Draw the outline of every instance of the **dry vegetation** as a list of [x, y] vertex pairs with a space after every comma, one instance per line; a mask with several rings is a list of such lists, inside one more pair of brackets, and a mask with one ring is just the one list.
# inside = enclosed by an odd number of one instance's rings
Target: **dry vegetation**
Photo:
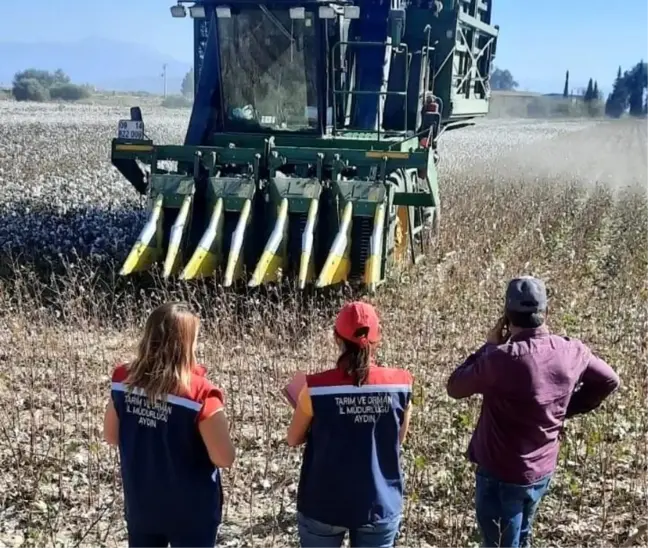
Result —
[[[129, 356], [148, 311], [161, 300], [182, 297], [199, 305], [204, 320], [200, 353], [214, 381], [224, 387], [239, 459], [225, 476], [227, 503], [220, 541], [227, 546], [296, 545], [295, 500], [300, 452], [287, 448], [282, 439], [291, 414], [277, 391], [298, 367], [313, 370], [330, 364], [334, 356], [330, 330], [333, 312], [320, 302], [303, 303], [288, 295], [263, 300], [228, 294], [209, 283], [166, 288], [154, 281], [145, 289], [104, 274], [111, 257], [122, 258], [127, 249], [119, 250], [139, 227], [138, 199], [108, 164], [108, 143], [121, 112], [97, 107], [27, 107], [7, 104], [0, 106], [0, 243], [5, 249], [0, 287], [0, 546], [85, 545], [124, 546], [125, 534], [117, 455], [101, 440], [101, 422], [113, 364]], [[545, 278], [552, 292], [550, 325], [555, 331], [584, 339], [619, 371], [624, 385], [597, 413], [569, 421], [556, 479], [538, 517], [537, 545], [646, 545], [646, 503], [647, 281], [646, 125], [639, 122], [492, 122], [448, 136], [442, 151], [443, 230], [439, 246], [424, 264], [388, 284], [374, 301], [382, 315], [385, 332], [381, 360], [413, 371], [418, 389], [416, 412], [406, 447], [407, 505], [399, 544], [410, 546], [453, 546], [474, 544], [473, 474], [463, 455], [479, 409], [479, 400], [455, 403], [445, 395], [445, 381], [454, 366], [482, 342], [486, 329], [495, 320], [507, 278], [528, 272]], [[187, 113], [150, 112], [148, 130], [155, 139], [179, 141]], [[32, 261], [52, 256], [67, 270], [47, 278], [37, 275]], [[67, 247], [53, 245], [64, 236]]]

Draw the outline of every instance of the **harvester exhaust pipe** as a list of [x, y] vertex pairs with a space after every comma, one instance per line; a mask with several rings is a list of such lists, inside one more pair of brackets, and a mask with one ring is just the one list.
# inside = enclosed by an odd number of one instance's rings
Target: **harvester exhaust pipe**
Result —
[[171, 230], [169, 241], [167, 254], [165, 260], [163, 271], [163, 277], [167, 278], [178, 271], [183, 263], [183, 254], [181, 250], [185, 233], [185, 229], [191, 208], [193, 197], [191, 194], [184, 197], [181, 207]]
[[275, 225], [262, 254], [261, 258], [258, 263], [249, 282], [249, 287], [257, 287], [266, 282], [279, 280], [281, 276], [283, 267], [285, 269], [285, 248], [287, 237], [288, 199], [283, 198], [280, 204]]
[[219, 198], [216, 202], [212, 212], [208, 226], [200, 241], [196, 250], [180, 275], [180, 280], [187, 280], [210, 275], [214, 273], [222, 260], [222, 247], [224, 218], [223, 211], [223, 199]]
[[313, 278], [314, 266], [312, 255], [314, 236], [314, 230], [319, 204], [319, 199], [312, 199], [309, 206], [306, 223], [302, 237], [302, 254], [301, 252], [298, 280], [298, 286], [300, 290], [304, 289], [307, 282]]
[[223, 287], [230, 287], [235, 279], [241, 278], [242, 273], [242, 258], [241, 253], [243, 246], [245, 232], [248, 226], [251, 207], [251, 199], [246, 199], [239, 217], [236, 228], [233, 234], [223, 282]]
[[160, 259], [162, 253], [163, 235], [163, 195], [159, 194], [156, 198], [152, 211], [136, 242], [132, 248], [120, 271], [120, 275], [124, 276], [136, 272], [144, 271], [148, 269]]
[[339, 229], [323, 268], [316, 282], [316, 287], [321, 288], [325, 286], [331, 285], [347, 280], [351, 266], [350, 259], [352, 216], [353, 207], [352, 202], [347, 202], [344, 208]]

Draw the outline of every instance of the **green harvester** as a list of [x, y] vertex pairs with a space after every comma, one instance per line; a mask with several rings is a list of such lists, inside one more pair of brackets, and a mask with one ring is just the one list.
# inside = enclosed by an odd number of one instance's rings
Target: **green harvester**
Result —
[[111, 159], [113, 164], [149, 202], [149, 217], [122, 268], [121, 275], [144, 271], [160, 262], [164, 275], [186, 280], [216, 275], [224, 287], [245, 282], [250, 288], [288, 280], [300, 289], [352, 283], [373, 292], [395, 268], [418, 262], [439, 233], [440, 203], [437, 175], [438, 139], [447, 131], [465, 127], [488, 113], [490, 73], [499, 29], [491, 24], [492, 0], [417, 0], [291, 1], [199, 0], [171, 6], [172, 17], [190, 17], [194, 28], [194, 101], [184, 145], [157, 144], [147, 138], [140, 107], [131, 108], [130, 119], [119, 120], [118, 137], [112, 141]]

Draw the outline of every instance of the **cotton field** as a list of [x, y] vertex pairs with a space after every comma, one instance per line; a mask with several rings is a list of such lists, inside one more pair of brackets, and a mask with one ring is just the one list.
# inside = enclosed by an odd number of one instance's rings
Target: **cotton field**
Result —
[[[0, 546], [126, 546], [118, 456], [100, 438], [112, 366], [130, 357], [147, 314], [156, 303], [179, 296], [198, 305], [204, 320], [199, 351], [213, 381], [224, 388], [238, 460], [224, 476], [226, 508], [219, 542], [226, 546], [297, 546], [295, 504], [300, 455], [283, 442], [291, 411], [278, 391], [297, 369], [315, 370], [334, 360], [330, 313], [324, 304], [290, 298], [250, 302], [208, 284], [190, 286], [154, 284], [144, 288], [97, 269], [98, 264], [113, 266], [125, 257], [145, 220], [145, 202], [110, 164], [110, 144], [120, 118], [128, 117], [128, 107], [38, 105], [0, 102]], [[646, 380], [648, 313], [646, 229], [648, 218], [646, 187], [648, 136], [645, 121], [487, 119], [473, 127], [446, 133], [440, 145], [441, 236], [427, 260], [387, 284], [373, 300], [385, 324], [380, 360], [411, 370], [419, 393], [405, 453], [407, 499], [404, 525], [397, 543], [402, 546], [465, 546], [476, 544], [473, 504], [474, 474], [464, 455], [479, 408], [479, 400], [457, 403], [446, 396], [445, 383], [454, 366], [480, 345], [499, 312], [505, 283], [512, 276], [528, 273], [544, 278], [551, 291], [549, 323], [553, 330], [583, 339], [622, 376], [622, 388], [597, 413], [568, 421], [556, 478], [538, 518], [536, 545], [646, 545]], [[189, 111], [143, 107], [147, 133], [158, 143], [181, 143]], [[60, 266], [44, 276], [42, 262]]]

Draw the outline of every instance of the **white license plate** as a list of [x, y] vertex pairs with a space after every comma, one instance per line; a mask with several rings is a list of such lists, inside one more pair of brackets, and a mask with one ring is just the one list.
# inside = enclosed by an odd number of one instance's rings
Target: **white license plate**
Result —
[[118, 127], [118, 133], [117, 137], [120, 139], [139, 140], [145, 140], [144, 129], [144, 124], [142, 121], [124, 120], [120, 120]]

